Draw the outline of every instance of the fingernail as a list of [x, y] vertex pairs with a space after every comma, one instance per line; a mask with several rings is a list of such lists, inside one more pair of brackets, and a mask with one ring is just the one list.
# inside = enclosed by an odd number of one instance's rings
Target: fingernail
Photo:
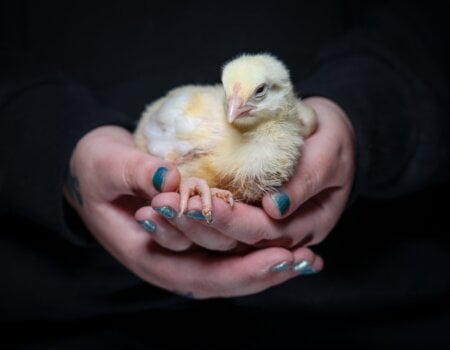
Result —
[[147, 232], [151, 233], [155, 232], [156, 228], [156, 226], [152, 221], [145, 219], [147, 220], [142, 220], [138, 221], [139, 225], [144, 228]]
[[280, 215], [284, 215], [287, 211], [289, 208], [290, 204], [290, 200], [287, 194], [282, 191], [281, 191], [274, 193], [271, 197], [273, 202], [277, 208], [280, 214]]
[[305, 260], [301, 260], [297, 262], [296, 262], [293, 267], [294, 272], [298, 273], [300, 275], [310, 275], [318, 273], [319, 272], [312, 268], [311, 263]]
[[164, 217], [168, 219], [171, 219], [175, 217], [176, 213], [176, 211], [172, 208], [169, 206], [164, 206], [160, 207], [154, 208], [154, 210]]
[[154, 188], [161, 192], [162, 190], [164, 179], [165, 176], [168, 170], [167, 168], [162, 166], [157, 169], [154, 174], [152, 180]]
[[273, 272], [277, 272], [284, 271], [292, 267], [292, 264], [286, 261], [284, 261], [272, 266], [270, 270]]
[[202, 211], [198, 210], [190, 210], [186, 212], [185, 215], [193, 219], [198, 220], [205, 220], [205, 216], [203, 215]]

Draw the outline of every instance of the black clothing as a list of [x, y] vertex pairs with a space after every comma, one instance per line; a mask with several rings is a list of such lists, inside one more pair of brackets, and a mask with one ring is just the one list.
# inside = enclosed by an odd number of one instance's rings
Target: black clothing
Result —
[[[0, 291], [0, 324], [7, 332], [15, 330], [27, 336], [5, 338], [6, 345], [34, 348], [146, 348], [171, 346], [181, 339], [160, 336], [160, 328], [183, 333], [184, 347], [224, 348], [228, 346], [315, 346], [339, 343], [367, 348], [386, 345], [437, 346], [450, 343], [447, 329], [450, 324], [450, 245], [445, 203], [450, 194], [449, 179], [450, 160], [448, 23], [443, 6], [410, 2], [355, 2], [351, 1], [277, 2], [170, 3], [132, 2], [41, 2], [13, 1], [0, 4], [0, 131], [0, 217], [3, 225], [0, 236], [0, 269], [3, 282]], [[253, 296], [199, 301], [181, 297], [144, 283], [119, 264], [94, 241], [62, 197], [62, 183], [74, 144], [88, 131], [100, 125], [113, 124], [133, 129], [145, 105], [179, 84], [219, 82], [221, 64], [239, 53], [269, 51], [284, 60], [301, 95], [323, 95], [339, 103], [352, 120], [357, 140], [357, 176], [353, 192], [354, 201], [327, 240], [316, 247], [327, 263], [322, 274], [300, 278]], [[209, 311], [234, 311], [228, 328], [216, 328]], [[187, 310], [198, 314], [197, 333], [189, 334], [186, 326], [193, 323]], [[205, 329], [218, 337], [218, 344], [202, 343]], [[285, 315], [273, 311], [287, 311], [293, 320], [289, 321]]]

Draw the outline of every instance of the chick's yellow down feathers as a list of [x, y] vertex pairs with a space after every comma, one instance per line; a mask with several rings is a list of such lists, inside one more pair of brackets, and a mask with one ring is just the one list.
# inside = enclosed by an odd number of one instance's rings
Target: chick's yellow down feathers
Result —
[[201, 86], [197, 85], [189, 85], [176, 88], [170, 91], [163, 97], [150, 104], [143, 113], [134, 134], [137, 146], [144, 151], [177, 164], [182, 178], [179, 190], [181, 195], [180, 214], [186, 209], [189, 197], [195, 194], [201, 194], [204, 215], [211, 219], [211, 195], [221, 197], [232, 204], [234, 199], [252, 203], [260, 202], [264, 194], [279, 187], [292, 175], [299, 157], [304, 138], [312, 133], [316, 125], [316, 117], [313, 111], [297, 98], [291, 83], [288, 70], [280, 60], [269, 54], [256, 54], [254, 55], [242, 55], [226, 63], [222, 70], [222, 84]]

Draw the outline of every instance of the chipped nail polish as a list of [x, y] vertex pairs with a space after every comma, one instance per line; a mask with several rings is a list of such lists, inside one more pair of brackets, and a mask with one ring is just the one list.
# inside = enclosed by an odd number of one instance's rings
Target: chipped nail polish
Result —
[[168, 170], [167, 168], [162, 166], [157, 169], [154, 174], [152, 180], [154, 188], [160, 192], [162, 191], [163, 184], [164, 182], [164, 178]]
[[315, 273], [319, 272], [312, 268], [311, 263], [305, 260], [301, 260], [297, 262], [296, 262], [293, 267], [293, 270], [300, 275], [308, 275], [317, 274]]
[[176, 211], [172, 208], [169, 206], [164, 206], [160, 207], [154, 208], [154, 210], [167, 219], [171, 219], [175, 217], [176, 213]]
[[190, 210], [186, 212], [185, 215], [193, 219], [198, 220], [205, 220], [205, 216], [203, 215], [202, 211], [198, 210]]
[[284, 261], [272, 266], [270, 270], [273, 272], [277, 272], [284, 271], [292, 267], [291, 263]]
[[290, 204], [290, 200], [287, 194], [282, 191], [278, 191], [271, 196], [273, 202], [277, 208], [280, 214], [280, 215], [284, 215], [287, 211], [289, 208]]
[[148, 232], [151, 233], [155, 232], [156, 229], [156, 225], [150, 220], [149, 220], [145, 219], [147, 220], [142, 220], [138, 221], [139, 225], [143, 228]]

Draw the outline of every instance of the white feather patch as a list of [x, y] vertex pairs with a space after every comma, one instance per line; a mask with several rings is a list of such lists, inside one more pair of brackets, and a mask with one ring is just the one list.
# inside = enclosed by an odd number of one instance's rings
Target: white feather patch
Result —
[[196, 126], [194, 120], [187, 117], [183, 110], [191, 95], [187, 90], [179, 90], [177, 93], [169, 95], [158, 109], [153, 110], [151, 105], [143, 112], [143, 117], [148, 117], [147, 122], [143, 130], [147, 140], [147, 147], [149, 152], [154, 155], [165, 159], [169, 154], [175, 154], [182, 157], [194, 149], [194, 145], [187, 141], [178, 139], [178, 134], [193, 131]]

